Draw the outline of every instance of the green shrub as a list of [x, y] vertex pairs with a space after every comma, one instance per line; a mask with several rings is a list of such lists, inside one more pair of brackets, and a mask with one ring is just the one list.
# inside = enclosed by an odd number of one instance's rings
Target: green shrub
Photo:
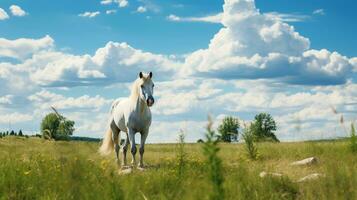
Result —
[[203, 146], [204, 154], [206, 158], [206, 165], [208, 169], [209, 177], [212, 184], [213, 190], [213, 191], [210, 197], [213, 200], [224, 199], [223, 180], [223, 176], [222, 171], [223, 171], [221, 159], [218, 156], [218, 151], [220, 150], [218, 146], [218, 139], [215, 134], [215, 133], [212, 129], [213, 122], [212, 121], [210, 117], [209, 116], [209, 121], [207, 126], [206, 141]]
[[250, 159], [255, 160], [257, 159], [258, 155], [258, 150], [254, 142], [255, 140], [254, 134], [253, 133], [251, 127], [247, 126], [246, 126], [244, 130], [244, 131], [243, 135], [242, 135], [245, 142], [245, 149], [247, 153], [247, 155]]
[[187, 156], [185, 150], [185, 136], [183, 131], [181, 131], [179, 135], [179, 139], [177, 149], [177, 156], [176, 154], [177, 162], [177, 173], [178, 177], [182, 177], [183, 174], [185, 169], [186, 163], [186, 158]]

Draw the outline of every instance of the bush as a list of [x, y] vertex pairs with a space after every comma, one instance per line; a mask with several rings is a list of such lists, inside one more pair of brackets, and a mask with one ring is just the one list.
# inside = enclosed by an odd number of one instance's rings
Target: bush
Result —
[[254, 120], [252, 124], [251, 125], [251, 129], [252, 133], [254, 136], [254, 140], [257, 141], [270, 141], [279, 142], [278, 138], [275, 135], [273, 131], [276, 131], [277, 128], [276, 123], [272, 116], [270, 114], [266, 113], [261, 113], [257, 115], [256, 115]]
[[68, 120], [64, 117], [63, 116], [59, 116], [55, 113], [50, 113], [44, 117], [41, 123], [41, 131], [43, 138], [48, 139], [63, 140], [67, 140], [68, 136], [72, 135], [75, 129], [74, 128], [74, 121]]
[[220, 139], [225, 142], [229, 142], [236, 141], [238, 140], [238, 136], [239, 132], [238, 130], [240, 126], [239, 123], [238, 119], [231, 116], [228, 116], [223, 119], [222, 123], [218, 128], [218, 132], [220, 133], [221, 137]]

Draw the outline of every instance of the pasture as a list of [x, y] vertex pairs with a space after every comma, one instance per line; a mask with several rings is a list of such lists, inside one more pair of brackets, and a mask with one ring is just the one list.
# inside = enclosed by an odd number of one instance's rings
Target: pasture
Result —
[[[0, 139], [0, 199], [150, 199], [209, 199], [212, 188], [207, 171], [206, 160], [203, 153], [202, 144], [184, 144], [184, 154], [179, 154], [178, 144], [148, 144], [146, 148], [145, 161], [148, 167], [145, 171], [134, 170], [131, 174], [120, 175], [114, 161], [114, 153], [109, 157], [101, 157], [97, 152], [100, 144], [95, 142], [57, 142], [44, 140], [37, 138], [28, 138], [6, 137]], [[220, 149], [219, 156], [222, 160], [224, 181], [223, 186], [225, 199], [357, 199], [357, 155], [348, 150], [348, 141], [321, 141], [315, 142], [281, 143], [258, 143], [259, 158], [254, 161], [247, 159], [244, 144], [219, 144]], [[306, 166], [291, 166], [290, 162], [315, 155], [319, 160], [316, 165]], [[321, 178], [297, 184], [296, 180], [311, 173], [320, 173], [325, 175]], [[263, 171], [283, 173], [284, 177], [259, 177], [259, 173]], [[178, 167], [178, 163], [184, 164]], [[179, 162], [180, 158], [184, 162]]]

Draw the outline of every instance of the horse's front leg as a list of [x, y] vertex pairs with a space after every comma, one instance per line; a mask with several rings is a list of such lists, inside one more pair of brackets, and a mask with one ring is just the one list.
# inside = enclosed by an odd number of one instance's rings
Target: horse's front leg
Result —
[[132, 161], [132, 165], [135, 166], [136, 164], [135, 156], [137, 149], [136, 150], [135, 137], [135, 133], [133, 129], [129, 128], [128, 130], [128, 134], [131, 147]]
[[141, 141], [139, 150], [140, 156], [139, 164], [138, 166], [139, 168], [143, 168], [144, 167], [143, 158], [144, 153], [145, 149], [144, 148], [146, 139], [148, 135], [149, 130], [148, 129], [142, 132], [141, 133]]

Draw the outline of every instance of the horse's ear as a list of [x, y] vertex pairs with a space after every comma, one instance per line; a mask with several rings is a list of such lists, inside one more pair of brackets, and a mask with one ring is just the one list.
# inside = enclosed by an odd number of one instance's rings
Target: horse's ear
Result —
[[151, 71], [149, 74], [150, 79], [151, 77], [152, 79], [153, 74]]
[[139, 76], [140, 79], [143, 78], [143, 73], [141, 72], [140, 71]]

